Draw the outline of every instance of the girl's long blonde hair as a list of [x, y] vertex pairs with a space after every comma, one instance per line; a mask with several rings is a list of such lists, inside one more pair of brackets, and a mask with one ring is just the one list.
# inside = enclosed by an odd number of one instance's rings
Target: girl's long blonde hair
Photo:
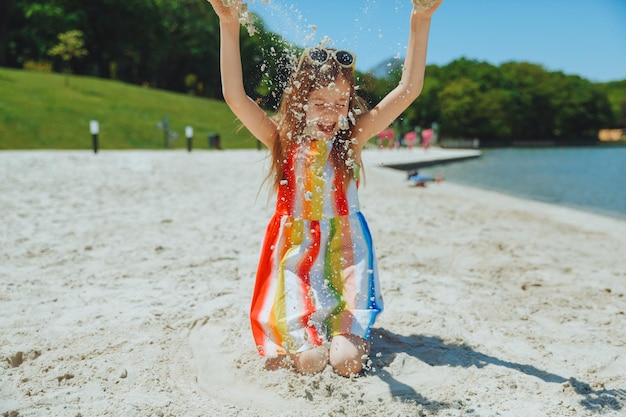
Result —
[[344, 186], [355, 176], [355, 165], [362, 165], [360, 155], [357, 151], [357, 142], [354, 138], [355, 121], [367, 110], [366, 102], [356, 94], [354, 69], [340, 66], [333, 58], [322, 64], [313, 63], [306, 57], [302, 57], [299, 67], [292, 74], [282, 96], [280, 105], [274, 119], [277, 124], [277, 133], [271, 150], [272, 159], [269, 177], [275, 189], [285, 176], [285, 167], [291, 151], [304, 140], [310, 140], [305, 138], [306, 121], [305, 107], [313, 90], [326, 87], [343, 77], [350, 84], [350, 96], [348, 113], [349, 126], [348, 130], [338, 130], [330, 157], [335, 168], [342, 177]]

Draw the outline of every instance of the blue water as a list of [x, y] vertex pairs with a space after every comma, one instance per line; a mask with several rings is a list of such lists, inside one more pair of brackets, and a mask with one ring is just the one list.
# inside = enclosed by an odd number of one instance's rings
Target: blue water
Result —
[[422, 170], [431, 175], [441, 172], [448, 181], [506, 193], [517, 196], [576, 208], [614, 217], [626, 219], [626, 147], [586, 147], [582, 148], [515, 148], [484, 150], [480, 158]]

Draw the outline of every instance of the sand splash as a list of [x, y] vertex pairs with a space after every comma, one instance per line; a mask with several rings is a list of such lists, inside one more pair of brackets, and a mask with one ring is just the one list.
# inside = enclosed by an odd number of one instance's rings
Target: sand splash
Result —
[[[246, 28], [250, 36], [256, 35], [257, 31], [254, 21], [253, 15], [249, 13], [248, 7], [248, 3], [240, 0], [222, 0], [225, 6], [230, 8], [234, 8], [238, 11], [239, 19], [240, 24]], [[269, 3], [269, 0], [260, 0], [264, 3]], [[255, 3], [255, 0], [251, 2]]]

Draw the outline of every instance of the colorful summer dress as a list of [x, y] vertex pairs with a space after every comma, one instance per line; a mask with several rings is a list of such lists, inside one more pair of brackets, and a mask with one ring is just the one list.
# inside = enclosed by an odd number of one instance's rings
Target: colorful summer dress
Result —
[[383, 301], [380, 293], [376, 260], [371, 236], [365, 219], [360, 211], [356, 180], [352, 180], [344, 187], [342, 174], [336, 173], [329, 156], [335, 140], [307, 142], [291, 153], [286, 162], [285, 177], [279, 184], [275, 213], [268, 225], [262, 248], [250, 313], [253, 335], [260, 355], [270, 357], [301, 352], [323, 344], [337, 334], [352, 334], [367, 340], [376, 317], [383, 309]]

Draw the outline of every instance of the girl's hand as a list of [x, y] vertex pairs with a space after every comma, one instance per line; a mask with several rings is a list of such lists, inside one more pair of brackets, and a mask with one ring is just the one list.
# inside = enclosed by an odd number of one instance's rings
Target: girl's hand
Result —
[[[427, 3], [433, 3], [426, 0], [413, 0], [414, 8], [414, 13], [424, 17], [431, 17], [437, 9], [441, 4], [443, 0], [437, 0], [434, 4], [430, 5]], [[424, 4], [428, 5], [426, 6], [428, 7], [424, 8]]]
[[239, 9], [241, 2], [239, 1], [229, 1], [229, 5], [225, 4], [225, 0], [207, 0], [212, 6], [219, 18], [221, 22], [239, 22]]

